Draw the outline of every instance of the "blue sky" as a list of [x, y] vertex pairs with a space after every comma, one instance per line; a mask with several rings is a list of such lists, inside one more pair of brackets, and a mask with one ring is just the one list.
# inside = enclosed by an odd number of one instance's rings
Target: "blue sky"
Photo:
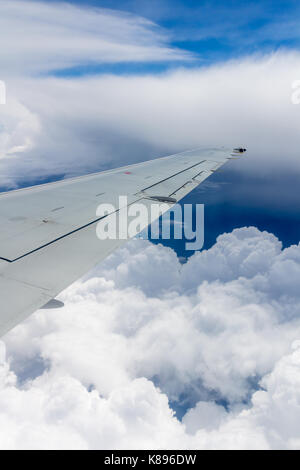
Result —
[[[70, 0], [74, 4], [124, 11], [139, 15], [150, 20], [163, 29], [172, 46], [189, 51], [193, 54], [193, 59], [188, 64], [184, 62], [185, 67], [200, 67], [220, 61], [224, 61], [252, 54], [259, 54], [289, 48], [300, 48], [300, 34], [297, 20], [300, 14], [300, 5], [296, 0], [256, 1], [248, 1], [232, 0], [226, 1], [218, 0], [210, 1], [154, 0], [150, 2], [146, 0], [126, 0], [122, 1], [106, 0], [101, 1], [96, 0], [90, 1]], [[54, 72], [60, 76], [102, 73], [142, 73], [146, 72], [157, 73], [170, 69], [174, 69], [180, 65], [180, 61], [162, 62], [152, 63], [92, 64], [84, 64], [67, 70]]]

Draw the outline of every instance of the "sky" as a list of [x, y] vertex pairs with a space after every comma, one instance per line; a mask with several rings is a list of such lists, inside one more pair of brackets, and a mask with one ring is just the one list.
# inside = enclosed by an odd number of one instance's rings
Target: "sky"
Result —
[[300, 364], [299, 283], [300, 197], [297, 191], [300, 171], [299, 148], [300, 105], [293, 104], [293, 84], [300, 79], [300, 7], [297, 1], [119, 1], [0, 1], [0, 79], [6, 83], [6, 105], [0, 105], [0, 189], [4, 191], [143, 161], [200, 146], [245, 146], [248, 153], [239, 160], [232, 160], [185, 198], [183, 202], [205, 203], [205, 249], [194, 254], [184, 251], [184, 242], [133, 240], [60, 295], [66, 306], [61, 311], [39, 311], [0, 340], [0, 430], [0, 448], [300, 448], [300, 419], [299, 396]]

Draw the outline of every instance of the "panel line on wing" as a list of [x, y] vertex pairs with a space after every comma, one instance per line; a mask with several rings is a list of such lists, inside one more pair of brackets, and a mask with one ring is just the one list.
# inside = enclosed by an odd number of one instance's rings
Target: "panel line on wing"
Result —
[[196, 163], [191, 166], [179, 171], [178, 172], [155, 183], [147, 187], [142, 189], [141, 192], [146, 191], [151, 188], [160, 184], [172, 178], [189, 170], [207, 161], [208, 160], [203, 160], [201, 161]]
[[[107, 214], [92, 221], [67, 233], [59, 237], [28, 252], [16, 258], [11, 260], [3, 258], [0, 257], [0, 259], [1, 259], [10, 263], [16, 262], [17, 261], [42, 249], [46, 247], [55, 243], [56, 242], [69, 236], [94, 224], [99, 222], [99, 221], [104, 219], [110, 215], [111, 215], [120, 211], [120, 208], [115, 211], [109, 214]], [[128, 206], [141, 200], [142, 199], [137, 199], [137, 200], [133, 202], [128, 204]]]

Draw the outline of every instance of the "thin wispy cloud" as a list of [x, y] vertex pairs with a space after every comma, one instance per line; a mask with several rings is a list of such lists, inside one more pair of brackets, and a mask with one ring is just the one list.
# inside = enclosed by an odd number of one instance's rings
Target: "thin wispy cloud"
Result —
[[0, 51], [1, 71], [5, 76], [14, 75], [23, 75], [44, 73], [59, 69], [88, 64], [124, 62], [131, 62], [184, 61], [191, 58], [192, 54], [170, 46], [167, 32], [152, 22], [144, 18], [124, 12], [90, 7], [77, 6], [61, 2], [55, 3], [11, 0], [0, 4]]

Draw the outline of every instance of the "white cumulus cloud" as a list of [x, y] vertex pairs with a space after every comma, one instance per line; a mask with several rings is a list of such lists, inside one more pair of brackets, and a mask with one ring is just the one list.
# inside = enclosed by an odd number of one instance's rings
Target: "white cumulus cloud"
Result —
[[[2, 344], [0, 400], [0, 430], [0, 447], [5, 448], [179, 448], [299, 448], [300, 317], [300, 297], [295, 285], [299, 282], [300, 246], [283, 249], [274, 235], [249, 227], [221, 235], [211, 249], [194, 255], [185, 265], [181, 265], [172, 250], [139, 239], [130, 242], [83, 279], [70, 286], [61, 296], [66, 306], [58, 311], [39, 311], [8, 334]], [[182, 408], [184, 416], [180, 422], [172, 410]], [[213, 256], [216, 268], [211, 270]]]

